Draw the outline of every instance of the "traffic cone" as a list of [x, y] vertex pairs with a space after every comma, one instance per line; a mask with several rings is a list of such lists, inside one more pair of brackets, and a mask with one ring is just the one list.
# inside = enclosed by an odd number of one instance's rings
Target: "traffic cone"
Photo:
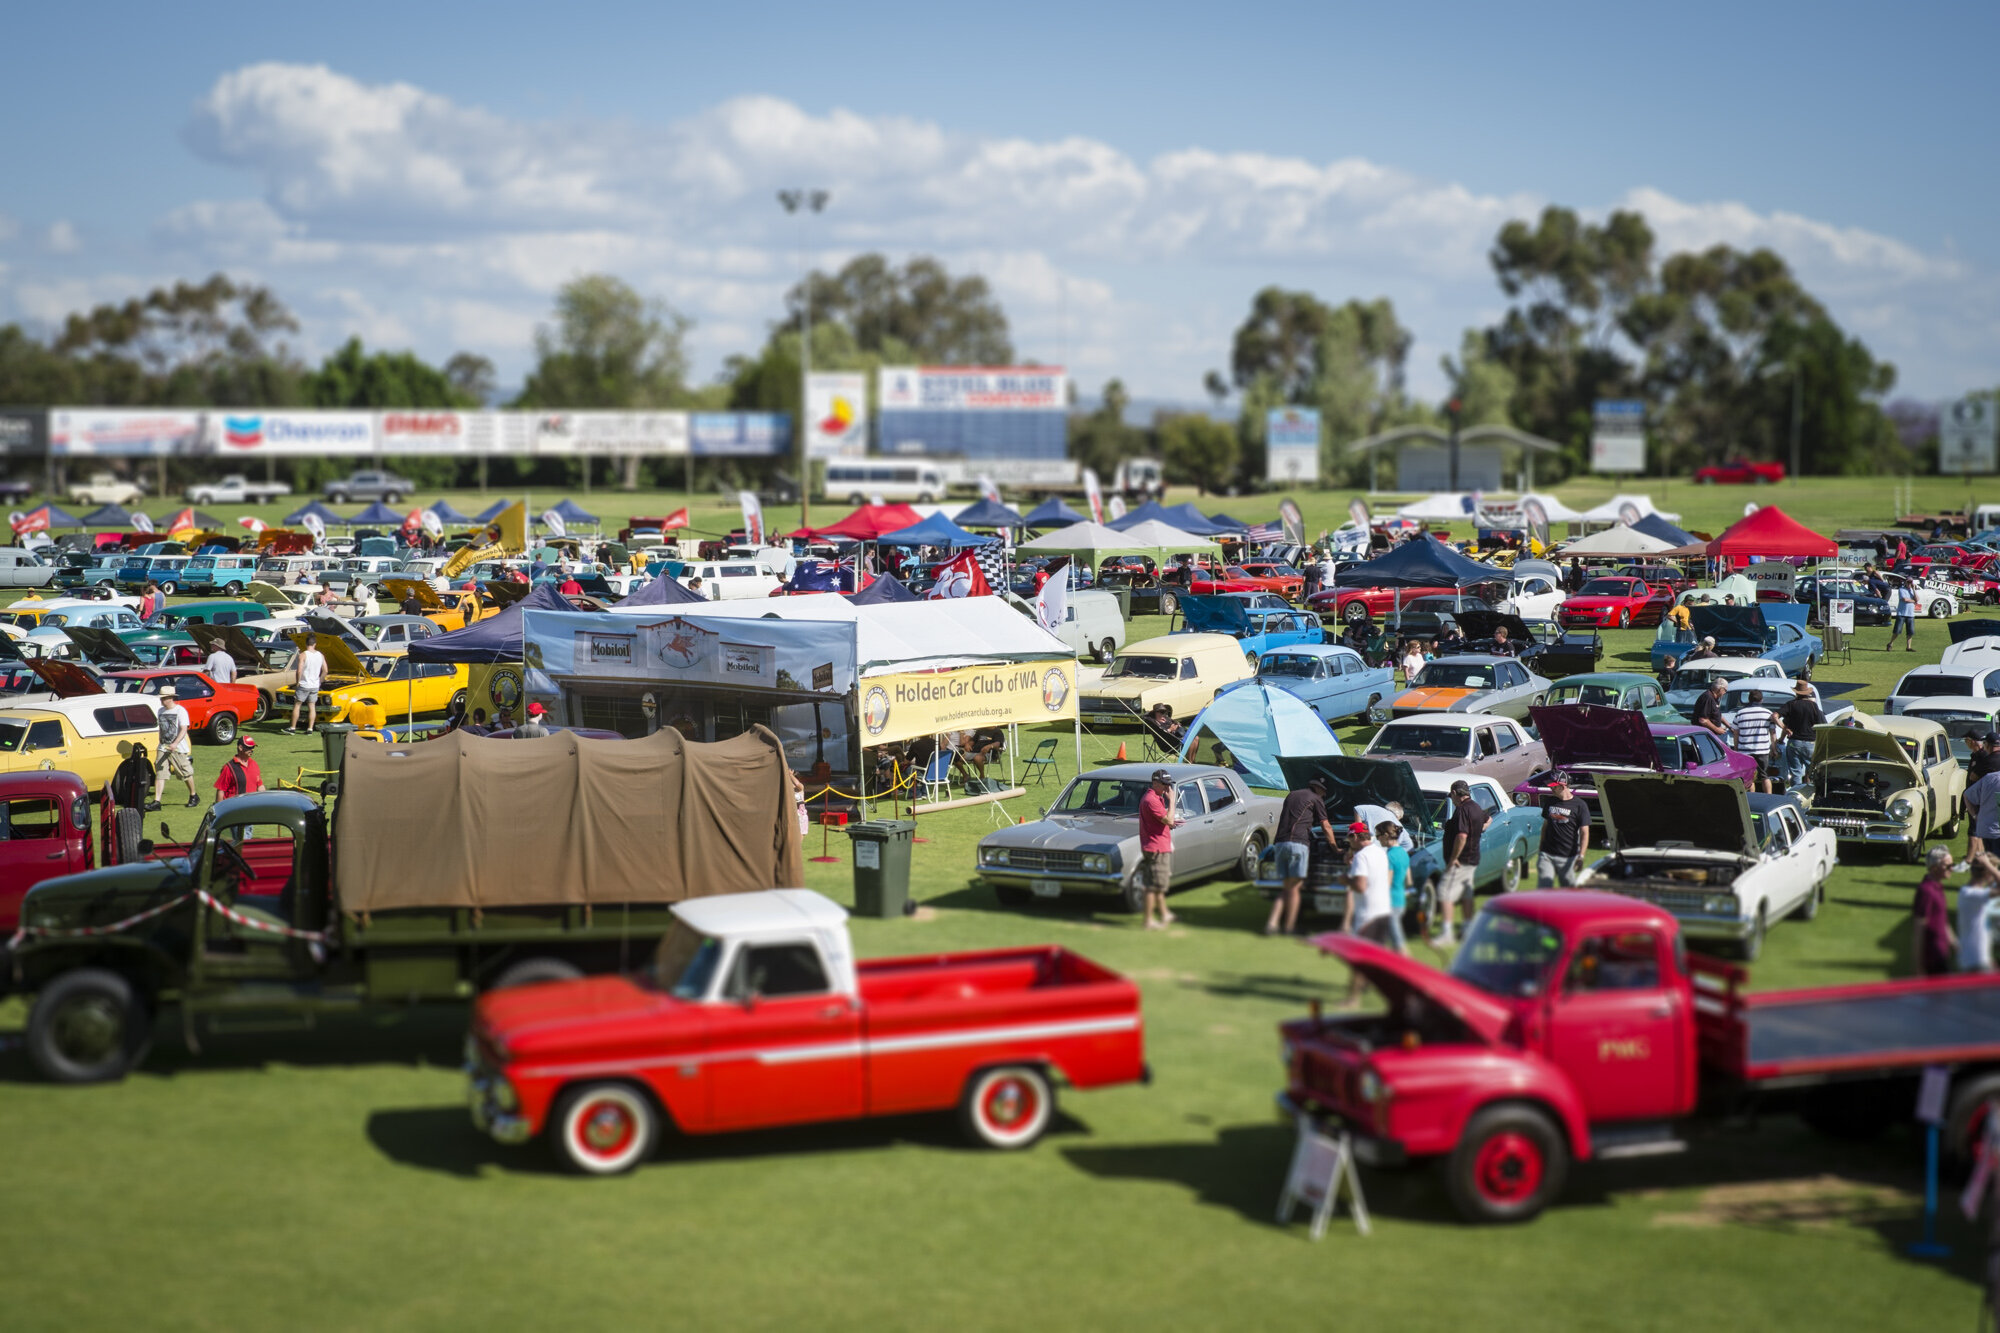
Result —
[[1124, 762], [1128, 760], [1126, 743], [1121, 742], [1116, 755], [1116, 761], [1120, 762]]

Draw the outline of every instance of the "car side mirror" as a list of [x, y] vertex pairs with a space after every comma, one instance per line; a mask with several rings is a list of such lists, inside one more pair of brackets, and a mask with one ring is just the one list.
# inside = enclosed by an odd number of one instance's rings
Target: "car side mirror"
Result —
[[163, 820], [160, 825], [160, 830], [162, 841], [172, 842], [172, 833], [170, 827], [167, 822]]

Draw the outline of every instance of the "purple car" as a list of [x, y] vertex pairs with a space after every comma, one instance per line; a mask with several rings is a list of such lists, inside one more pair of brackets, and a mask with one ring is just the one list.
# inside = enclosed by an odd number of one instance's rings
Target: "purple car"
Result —
[[1640, 712], [1605, 705], [1532, 706], [1528, 711], [1553, 766], [1517, 785], [1512, 792], [1516, 805], [1542, 805], [1550, 781], [1559, 773], [1591, 808], [1593, 830], [1603, 830], [1596, 788], [1599, 775], [1649, 772], [1680, 774], [1733, 781], [1747, 791], [1755, 776], [1756, 760], [1726, 746], [1708, 730], [1694, 725], [1650, 723]]

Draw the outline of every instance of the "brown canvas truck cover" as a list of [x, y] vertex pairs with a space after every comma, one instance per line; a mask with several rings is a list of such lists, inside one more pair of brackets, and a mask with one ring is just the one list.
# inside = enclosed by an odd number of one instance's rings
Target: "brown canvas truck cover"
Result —
[[355, 915], [407, 908], [474, 908], [676, 902], [686, 898], [799, 885], [804, 873], [787, 763], [776, 735], [760, 725], [733, 739], [711, 744], [689, 742], [671, 727], [639, 740], [593, 740], [560, 731], [544, 738], [498, 740], [453, 732], [419, 744], [353, 744], [346, 753], [335, 821], [335, 882], [342, 911]]

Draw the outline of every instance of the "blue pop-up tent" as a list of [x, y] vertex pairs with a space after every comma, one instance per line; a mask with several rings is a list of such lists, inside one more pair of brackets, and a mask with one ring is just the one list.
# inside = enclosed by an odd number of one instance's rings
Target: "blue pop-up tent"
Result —
[[942, 513], [938, 513], [916, 524], [895, 531], [882, 534], [875, 539], [878, 545], [948, 547], [953, 548], [993, 545], [997, 538], [982, 536], [967, 531]]
[[522, 614], [524, 609], [573, 610], [572, 606], [548, 583], [533, 588], [525, 597], [491, 617], [435, 637], [413, 640], [406, 655], [414, 662], [482, 664], [522, 661], [523, 652]]
[[1220, 694], [1189, 724], [1179, 757], [1182, 762], [1218, 764], [1234, 768], [1251, 785], [1280, 791], [1289, 787], [1278, 761], [1281, 756], [1336, 756], [1342, 753], [1340, 742], [1308, 704], [1292, 693], [1252, 679]]
[[1432, 538], [1420, 538], [1402, 543], [1375, 560], [1343, 566], [1336, 573], [1336, 586], [1353, 588], [1448, 587], [1462, 588], [1489, 582], [1506, 582], [1506, 571], [1470, 560], [1454, 548]]
[[999, 501], [988, 499], [981, 500], [954, 515], [954, 520], [961, 528], [1018, 528], [1024, 526], [1024, 520], [1021, 514]]
[[371, 524], [384, 524], [400, 526], [405, 516], [390, 508], [379, 500], [351, 518], [339, 521], [350, 525]]
[[706, 602], [705, 598], [682, 584], [668, 573], [663, 572], [617, 604], [623, 606], [671, 605]]
[[325, 524], [342, 524], [348, 521], [317, 499], [313, 499], [302, 507], [293, 511], [282, 520], [285, 526], [292, 526], [302, 523], [307, 516], [316, 516]]
[[1164, 509], [1164, 520], [1170, 525], [1193, 535], [1212, 536], [1222, 533], [1243, 530], [1239, 527], [1233, 527], [1220, 523], [1199, 511], [1191, 501]]
[[473, 523], [473, 519], [459, 511], [443, 498], [429, 507], [429, 512], [435, 514], [442, 523], [463, 525]]
[[860, 592], [843, 594], [853, 605], [869, 605], [922, 600], [892, 575], [884, 575], [878, 577]]
[[1638, 522], [1630, 525], [1633, 530], [1670, 543], [1675, 547], [1684, 547], [1696, 544], [1700, 539], [1669, 521], [1656, 511], [1643, 516]]
[[566, 497], [551, 509], [568, 526], [597, 526], [599, 522], [598, 517], [584, 510]]
[[1052, 496], [1023, 517], [1022, 526], [1029, 528], [1060, 528], [1087, 521], [1087, 516], [1072, 509], [1059, 498]]
[[492, 522], [516, 502], [510, 499], [502, 499], [496, 501], [485, 510], [475, 517], [472, 521], [479, 524], [487, 524]]

